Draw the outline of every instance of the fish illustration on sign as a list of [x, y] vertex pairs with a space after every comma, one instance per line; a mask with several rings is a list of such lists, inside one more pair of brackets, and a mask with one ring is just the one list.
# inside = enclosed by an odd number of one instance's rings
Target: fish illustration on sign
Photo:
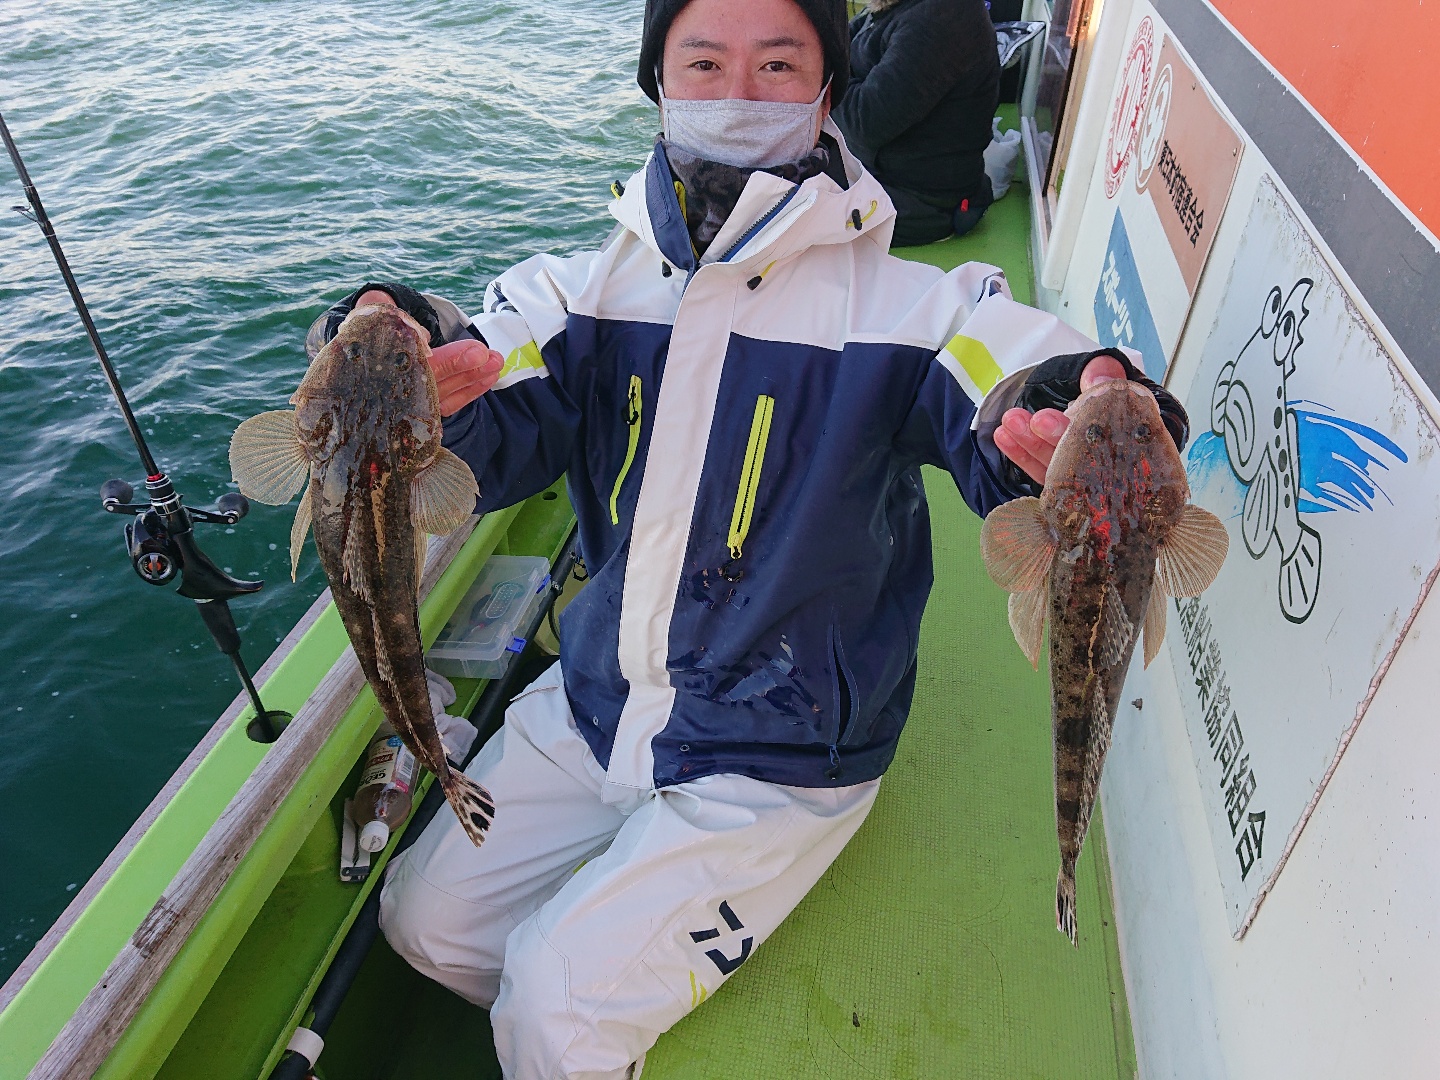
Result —
[[1077, 945], [1075, 867], [1090, 820], [1126, 674], [1143, 627], [1145, 665], [1157, 655], [1165, 632], [1166, 597], [1198, 596], [1215, 580], [1228, 549], [1228, 535], [1221, 520], [1191, 503], [1183, 462], [1165, 427], [1153, 394], [1141, 384], [1113, 379], [1090, 388], [1066, 410], [1071, 422], [1053, 454], [1042, 495], [1014, 500], [993, 510], [982, 527], [982, 555], [991, 578], [1009, 593], [1010, 627], [1027, 658], [1037, 667], [1045, 623], [1050, 623], [1050, 661], [1057, 831], [1061, 857], [1056, 896], [1057, 927]]
[[361, 666], [389, 723], [422, 765], [432, 772], [473, 844], [482, 844], [495, 809], [489, 792], [449, 764], [436, 726], [424, 665], [417, 602], [427, 534], [443, 535], [460, 526], [474, 510], [478, 489], [471, 468], [442, 445], [438, 389], [429, 362], [429, 333], [407, 315], [391, 305], [368, 305], [351, 311], [330, 343], [318, 352], [291, 400], [297, 409], [262, 413], [243, 422], [231, 438], [232, 473], [246, 497], [275, 506], [300, 493], [301, 499], [291, 534], [292, 576], [312, 521], [316, 545], [340, 615]]
[[1213, 390], [1211, 409], [1212, 433], [1223, 438], [1230, 469], [1246, 489], [1240, 529], [1248, 553], [1258, 561], [1274, 545], [1281, 557], [1277, 587], [1281, 612], [1289, 622], [1303, 623], [1313, 611], [1319, 593], [1323, 546], [1319, 532], [1300, 520], [1300, 477], [1298, 417], [1287, 396], [1287, 381], [1296, 371], [1296, 354], [1304, 340], [1302, 329], [1308, 310], [1305, 302], [1315, 282], [1301, 277], [1286, 294], [1278, 285], [1271, 289], [1263, 305], [1259, 325], [1236, 358], [1222, 367]]

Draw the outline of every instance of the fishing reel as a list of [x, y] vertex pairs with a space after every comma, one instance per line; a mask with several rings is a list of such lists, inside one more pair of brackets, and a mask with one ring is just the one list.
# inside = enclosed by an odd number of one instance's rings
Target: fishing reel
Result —
[[163, 586], [180, 577], [180, 594], [199, 600], [218, 600], [260, 590], [264, 582], [239, 580], [223, 572], [194, 544], [192, 525], [198, 523], [233, 525], [249, 512], [249, 501], [237, 491], [223, 494], [212, 508], [185, 508], [164, 476], [147, 481], [151, 502], [133, 504], [134, 487], [121, 479], [108, 480], [101, 488], [102, 509], [110, 513], [130, 515], [132, 520], [125, 525], [125, 542], [132, 566], [139, 577], [152, 585]]

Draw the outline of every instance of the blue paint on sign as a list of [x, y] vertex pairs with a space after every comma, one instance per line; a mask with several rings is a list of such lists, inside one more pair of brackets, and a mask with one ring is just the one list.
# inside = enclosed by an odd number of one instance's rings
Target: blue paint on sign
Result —
[[1163, 380], [1167, 363], [1147, 301], [1121, 214], [1117, 207], [1094, 301], [1094, 311], [1099, 343], [1105, 346], [1121, 346], [1137, 350], [1142, 354], [1146, 374], [1157, 382]]

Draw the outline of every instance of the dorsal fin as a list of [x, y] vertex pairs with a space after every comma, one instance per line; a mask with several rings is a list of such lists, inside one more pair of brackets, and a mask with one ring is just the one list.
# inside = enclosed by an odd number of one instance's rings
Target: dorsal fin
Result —
[[1125, 610], [1123, 599], [1113, 583], [1107, 583], [1102, 596], [1099, 619], [1096, 628], [1091, 651], [1099, 668], [1106, 669], [1121, 663], [1134, 642], [1136, 628]]

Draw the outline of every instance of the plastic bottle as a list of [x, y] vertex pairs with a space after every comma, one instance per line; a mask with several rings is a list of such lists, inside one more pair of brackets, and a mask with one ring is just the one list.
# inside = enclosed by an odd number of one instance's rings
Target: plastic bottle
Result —
[[368, 748], [365, 764], [352, 806], [352, 814], [359, 831], [358, 845], [363, 851], [378, 852], [388, 843], [391, 829], [407, 819], [411, 811], [413, 790], [418, 774], [418, 764], [414, 756], [403, 744], [388, 723], [383, 722]]

